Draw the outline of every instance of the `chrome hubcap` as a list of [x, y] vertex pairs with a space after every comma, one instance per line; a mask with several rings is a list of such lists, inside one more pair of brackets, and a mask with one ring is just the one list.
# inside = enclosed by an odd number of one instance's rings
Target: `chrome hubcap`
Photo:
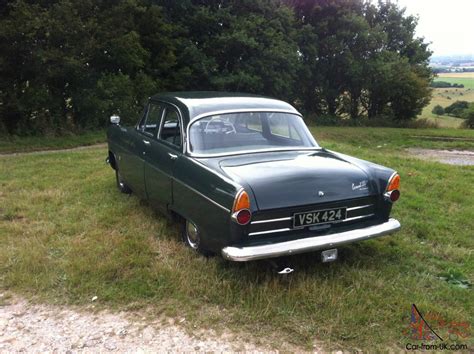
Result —
[[199, 245], [199, 235], [198, 231], [196, 227], [192, 222], [186, 221], [186, 234], [188, 243], [193, 249], [197, 249]]

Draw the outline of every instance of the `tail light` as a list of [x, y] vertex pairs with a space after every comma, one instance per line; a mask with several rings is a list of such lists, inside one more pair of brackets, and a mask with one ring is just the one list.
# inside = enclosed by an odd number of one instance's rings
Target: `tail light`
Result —
[[394, 202], [398, 200], [400, 196], [400, 176], [396, 173], [394, 173], [390, 178], [387, 185], [386, 191], [383, 195], [392, 202]]
[[400, 176], [396, 173], [394, 173], [391, 177], [388, 183], [387, 187], [387, 191], [389, 191], [398, 190], [400, 187]]
[[237, 194], [234, 201], [232, 212], [232, 220], [233, 220], [240, 225], [245, 225], [249, 223], [251, 219], [250, 204], [250, 200], [248, 194], [245, 190], [241, 189]]

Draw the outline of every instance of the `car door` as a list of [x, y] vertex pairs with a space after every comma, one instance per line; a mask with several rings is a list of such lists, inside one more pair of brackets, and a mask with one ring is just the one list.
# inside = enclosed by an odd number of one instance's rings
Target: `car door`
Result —
[[142, 135], [139, 132], [140, 127], [145, 123], [147, 117], [148, 105], [147, 105], [142, 114], [139, 122], [136, 126], [130, 127], [121, 127], [122, 133], [122, 137], [123, 149], [117, 152], [118, 165], [121, 174], [128, 186], [132, 189], [134, 193], [141, 197], [145, 197], [144, 176], [144, 168], [143, 153], [145, 148]]
[[153, 104], [148, 104], [144, 116], [135, 129], [129, 129], [128, 139], [130, 154], [126, 158], [126, 171], [124, 171], [124, 178], [136, 195], [146, 198], [146, 190], [144, 174], [145, 168], [145, 159], [148, 146], [157, 133], [161, 119], [162, 110], [162, 106]]
[[168, 104], [163, 104], [164, 109], [160, 126], [158, 133], [157, 138], [152, 140], [147, 147], [147, 151], [145, 159], [145, 179], [147, 196], [151, 204], [160, 209], [167, 210], [168, 205], [172, 204], [172, 179], [175, 162], [181, 157], [183, 146], [182, 121], [180, 113], [176, 107]]

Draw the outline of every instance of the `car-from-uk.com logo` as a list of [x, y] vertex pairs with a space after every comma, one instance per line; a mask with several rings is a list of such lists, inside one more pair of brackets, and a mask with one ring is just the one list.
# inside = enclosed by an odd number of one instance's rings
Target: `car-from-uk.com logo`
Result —
[[443, 351], [441, 350], [464, 351], [470, 349], [468, 343], [471, 337], [471, 326], [469, 322], [465, 321], [447, 321], [443, 316], [438, 313], [433, 312], [429, 312], [423, 315], [419, 310], [415, 304], [411, 304], [410, 323], [404, 328], [403, 333], [409, 340], [405, 346], [405, 350], [414, 350], [418, 351], [425, 350]]

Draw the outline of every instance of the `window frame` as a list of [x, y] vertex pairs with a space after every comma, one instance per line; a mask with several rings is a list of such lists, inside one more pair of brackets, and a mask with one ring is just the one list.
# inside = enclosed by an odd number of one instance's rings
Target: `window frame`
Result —
[[142, 111], [141, 116], [136, 125], [135, 124], [135, 128], [136, 130], [141, 132], [141, 130], [140, 128], [146, 119], [146, 118], [148, 114], [149, 106], [150, 102], [147, 102], [144, 109]]
[[[181, 112], [178, 107], [174, 105], [167, 102], [163, 102], [163, 109], [161, 117], [160, 125], [156, 137], [156, 141], [163, 144], [168, 147], [180, 152], [184, 154], [186, 150], [186, 140], [184, 134], [183, 120]], [[177, 112], [178, 116], [178, 120], [180, 127], [180, 136], [181, 144], [182, 145], [178, 146], [165, 140], [160, 138], [160, 137], [165, 120], [166, 114], [169, 108], [173, 109]]]
[[[161, 102], [155, 102], [149, 101], [147, 105], [146, 106], [145, 111], [143, 116], [140, 120], [136, 127], [136, 130], [142, 134], [150, 138], [156, 138], [160, 128], [163, 117], [163, 114], [165, 110], [164, 108], [164, 104]], [[158, 129], [155, 128], [156, 130], [154, 134], [148, 132], [143, 129], [144, 125], [145, 127], [147, 122], [150, 111], [150, 106], [152, 105], [159, 106], [159, 112], [160, 116], [158, 122], [157, 121], [158, 127]]]
[[[146, 105], [141, 118], [135, 127], [136, 131], [145, 136], [149, 138], [153, 138], [157, 143], [162, 143], [166, 146], [175, 150], [183, 154], [187, 153], [186, 152], [186, 142], [185, 131], [183, 123], [183, 116], [179, 107], [172, 103], [161, 100], [150, 99]], [[178, 147], [158, 138], [161, 132], [161, 127], [163, 122], [164, 116], [167, 106], [173, 107], [178, 113], [178, 118], [180, 123], [181, 135], [181, 147]], [[162, 105], [162, 109], [158, 131], [157, 131], [156, 135], [152, 136], [141, 130], [140, 127], [148, 115], [149, 107], [152, 104]]]

